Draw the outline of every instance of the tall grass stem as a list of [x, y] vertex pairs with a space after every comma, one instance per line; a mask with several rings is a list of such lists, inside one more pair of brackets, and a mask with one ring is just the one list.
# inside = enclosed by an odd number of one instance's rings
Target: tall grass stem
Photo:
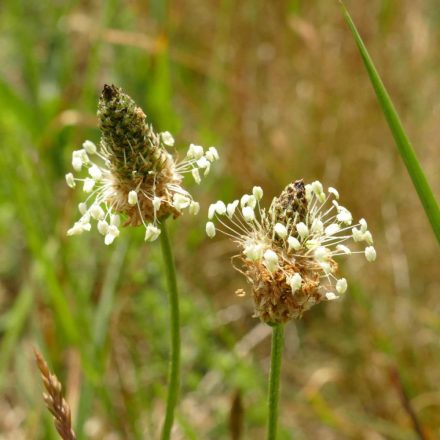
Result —
[[273, 326], [272, 331], [271, 363], [270, 367], [269, 378], [268, 403], [268, 415], [267, 436], [267, 440], [275, 440], [277, 437], [278, 412], [279, 402], [280, 376], [282, 359], [284, 334], [284, 324], [278, 323]]
[[356, 43], [378, 100], [380, 106], [390, 128], [400, 155], [405, 165], [414, 185], [437, 240], [440, 244], [440, 207], [425, 175], [422, 167], [418, 159], [415, 151], [405, 131], [396, 109], [358, 31], [344, 3], [340, 0], [344, 16]]
[[174, 419], [174, 413], [178, 398], [180, 381], [179, 375], [180, 365], [180, 327], [179, 304], [175, 265], [167, 228], [166, 221], [162, 221], [160, 226], [161, 230], [160, 238], [169, 293], [170, 319], [170, 326], [171, 338], [170, 351], [171, 349], [168, 378], [168, 389], [165, 418], [161, 434], [161, 440], [169, 440]]

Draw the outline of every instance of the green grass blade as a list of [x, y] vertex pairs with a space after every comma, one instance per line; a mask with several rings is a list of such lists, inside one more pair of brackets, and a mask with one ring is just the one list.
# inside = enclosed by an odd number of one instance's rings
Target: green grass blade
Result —
[[0, 345], [0, 392], [1, 392], [7, 378], [6, 372], [11, 358], [17, 349], [18, 343], [21, 333], [25, 327], [33, 306], [34, 296], [29, 282], [26, 282], [18, 296], [8, 315], [6, 330], [2, 338]]
[[403, 127], [397, 112], [389, 95], [380, 77], [357, 29], [346, 7], [341, 0], [341, 3], [345, 19], [352, 33], [360, 52], [362, 58], [381, 107], [392, 133], [400, 154], [404, 162], [408, 172], [412, 180], [430, 223], [439, 243], [440, 243], [440, 209], [437, 201], [428, 182], [411, 143]]
[[[92, 339], [91, 356], [94, 361], [94, 366], [102, 376], [105, 363], [103, 351], [105, 342], [107, 336], [111, 313], [113, 309], [116, 290], [122, 271], [128, 248], [128, 241], [121, 240], [113, 254], [106, 275], [103, 286], [99, 303], [95, 312], [95, 316], [92, 333]], [[76, 415], [75, 428], [79, 439], [84, 437], [83, 429], [87, 418], [90, 414], [96, 387], [102, 384], [92, 383], [88, 377], [84, 377], [81, 387], [81, 392]]]

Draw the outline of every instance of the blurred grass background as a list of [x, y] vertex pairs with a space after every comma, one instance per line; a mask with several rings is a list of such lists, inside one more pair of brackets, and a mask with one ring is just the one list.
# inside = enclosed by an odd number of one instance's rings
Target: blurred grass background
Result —
[[[287, 327], [283, 371], [280, 439], [418, 439], [402, 397], [402, 387], [428, 438], [440, 438], [439, 248], [389, 133], [352, 38], [336, 1], [260, 0], [92, 1], [3, 0], [0, 5], [0, 240], [0, 439], [57, 439], [41, 397], [41, 387], [32, 356], [32, 345], [38, 345], [66, 387], [69, 402], [84, 428], [81, 438], [112, 440], [154, 438], [163, 413], [168, 353], [167, 304], [159, 245], [144, 245], [142, 231], [125, 230], [116, 245], [107, 249], [96, 232], [68, 239], [64, 233], [76, 218], [79, 195], [65, 187], [64, 174], [70, 170], [70, 153], [86, 139], [99, 140], [95, 117], [97, 100], [103, 83], [117, 83], [142, 106], [157, 129], [173, 131], [182, 156], [190, 142], [218, 146], [222, 161], [200, 188], [188, 185], [205, 212], [211, 200], [231, 200], [256, 184], [264, 186], [266, 202], [292, 180], [302, 177], [336, 187], [356, 218], [365, 216], [375, 237], [378, 260], [370, 266], [354, 256], [340, 265], [351, 286], [344, 301], [322, 305]], [[228, 439], [241, 402], [244, 414], [242, 439], [256, 439], [264, 437], [266, 380], [269, 356], [269, 328], [252, 318], [252, 299], [233, 295], [246, 284], [228, 263], [234, 247], [226, 240], [207, 241], [203, 234], [205, 216], [182, 218], [172, 229], [180, 278], [183, 328], [183, 369], [182, 400], [176, 425], [175, 439]], [[440, 81], [440, 12], [436, 0], [355, 0], [346, 2], [392, 96], [435, 193], [439, 195]], [[81, 392], [88, 397], [79, 412], [77, 406]]]

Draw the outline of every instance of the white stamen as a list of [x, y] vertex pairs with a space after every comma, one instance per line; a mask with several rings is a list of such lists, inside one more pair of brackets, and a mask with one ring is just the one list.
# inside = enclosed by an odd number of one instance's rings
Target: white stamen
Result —
[[248, 259], [255, 262], [259, 261], [262, 259], [264, 251], [264, 245], [260, 244], [251, 243], [246, 246], [245, 247], [243, 252]]
[[197, 166], [202, 169], [206, 168], [210, 166], [210, 162], [204, 157], [202, 157], [196, 161], [197, 165]]
[[97, 148], [95, 144], [91, 141], [90, 140], [86, 140], [82, 145], [83, 149], [89, 154], [93, 155], [97, 153]]
[[206, 233], [209, 238], [213, 238], [214, 237], [216, 233], [216, 229], [214, 223], [212, 222], [207, 222], [206, 225], [205, 229]]
[[175, 143], [175, 141], [173, 137], [170, 132], [166, 131], [159, 134], [161, 135], [162, 141], [166, 146], [173, 147]]
[[289, 236], [287, 241], [288, 241], [289, 250], [293, 249], [297, 251], [298, 250], [301, 248], [301, 244], [295, 237]]
[[251, 207], [247, 206], [243, 208], [242, 209], [242, 213], [243, 217], [247, 222], [251, 222], [255, 220], [255, 215], [254, 211]]
[[327, 292], [325, 295], [327, 300], [331, 301], [340, 298], [333, 292]]
[[73, 174], [71, 173], [69, 173], [65, 175], [66, 182], [67, 184], [70, 188], [74, 188], [76, 185]]
[[198, 202], [192, 201], [189, 206], [188, 211], [191, 215], [196, 215], [199, 213], [200, 209], [200, 205]]
[[204, 151], [203, 147], [198, 145], [190, 144], [187, 154], [187, 158], [189, 159], [193, 159], [198, 160], [203, 156], [204, 152]]
[[90, 213], [92, 217], [96, 220], [102, 220], [105, 216], [105, 214], [103, 210], [100, 206], [95, 204], [90, 209]]
[[363, 236], [363, 240], [368, 244], [373, 244], [373, 240], [371, 232], [367, 230], [367, 231], [364, 232]]
[[352, 230], [352, 235], [353, 239], [355, 242], [359, 242], [363, 241], [364, 234], [358, 229], [355, 227], [353, 227]]
[[208, 219], [211, 220], [212, 220], [216, 212], [216, 203], [214, 203], [210, 205], [208, 209]]
[[341, 244], [338, 244], [336, 247], [336, 249], [342, 252], [347, 255], [351, 254], [351, 250], [346, 246]]
[[178, 193], [173, 194], [173, 206], [179, 211], [188, 207], [189, 206], [191, 201], [189, 197], [186, 196]]
[[152, 224], [148, 224], [146, 228], [146, 230], [144, 240], [150, 242], [152, 242], [156, 240], [159, 236], [161, 232], [161, 230], [157, 227]]
[[[351, 225], [352, 221], [352, 215], [350, 211], [343, 207], [338, 205], [337, 207], [338, 211], [338, 213], [336, 217], [338, 221], [346, 225]], [[334, 201], [332, 202], [337, 202], [335, 201]]]
[[315, 218], [312, 223], [311, 228], [311, 232], [315, 234], [322, 234], [324, 230], [323, 222], [320, 220], [316, 218]]
[[239, 203], [238, 199], [233, 202], [228, 204], [227, 207], [227, 212], [228, 216], [230, 219], [232, 218]]
[[331, 187], [329, 187], [328, 190], [329, 193], [334, 195], [337, 200], [339, 200], [339, 193], [335, 188]]
[[361, 232], [365, 233], [367, 231], [368, 227], [366, 220], [363, 218], [359, 220], [360, 228]]
[[87, 193], [90, 193], [92, 190], [95, 184], [95, 180], [90, 178], [85, 178], [83, 185], [83, 191]]
[[107, 245], [108, 245], [112, 244], [116, 237], [118, 237], [120, 232], [118, 228], [116, 226], [112, 225], [110, 225], [104, 239], [104, 243]]
[[162, 199], [160, 197], [154, 196], [153, 199], [152, 203], [154, 211], [156, 212], [159, 211], [160, 208], [162, 203]]
[[269, 249], [265, 251], [263, 255], [264, 263], [269, 272], [273, 272], [277, 270], [278, 268], [278, 263], [279, 263], [277, 254], [273, 251]]
[[250, 195], [246, 194], [245, 194], [241, 197], [240, 201], [240, 205], [242, 208], [248, 205], [247, 204], [247, 203], [249, 199]]
[[198, 184], [202, 183], [201, 182], [201, 179], [199, 169], [195, 168], [193, 168], [191, 172], [195, 182]]
[[97, 165], [92, 165], [89, 169], [88, 171], [90, 175], [93, 179], [97, 180], [101, 179], [102, 175], [102, 173], [100, 169]]
[[132, 190], [128, 193], [128, 204], [134, 206], [132, 205], [136, 205], [138, 201], [138, 196], [136, 191]]
[[329, 249], [323, 246], [318, 246], [314, 251], [314, 255], [317, 260], [323, 262], [321, 261], [325, 261], [329, 257], [330, 251]]
[[90, 230], [90, 226], [92, 226], [88, 223], [86, 223], [76, 222], [73, 227], [70, 228], [67, 232], [67, 234], [68, 236], [79, 235], [86, 231]]
[[211, 162], [208, 161], [207, 164], [206, 168], [205, 166], [204, 176], [206, 177], [208, 175], [211, 168]]
[[75, 171], [81, 171], [83, 163], [81, 159], [78, 155], [73, 154], [72, 161], [72, 166]]
[[205, 154], [205, 156], [210, 162], [214, 162], [214, 161], [219, 159], [219, 155], [217, 150], [215, 147], [211, 146]]
[[340, 228], [339, 224], [335, 223], [333, 223], [326, 227], [324, 231], [325, 235], [330, 236], [331, 236], [339, 232]]
[[302, 222], [299, 222], [296, 226], [297, 231], [301, 238], [303, 239], [309, 234], [309, 230], [306, 224]]
[[337, 280], [336, 285], [336, 291], [340, 294], [342, 294], [346, 292], [348, 286], [347, 282], [345, 278], [340, 278], [342, 279]]
[[112, 214], [110, 217], [110, 224], [119, 228], [120, 224], [120, 216], [117, 214]]
[[262, 199], [263, 195], [263, 189], [259, 186], [254, 186], [252, 192], [253, 195], [257, 201], [260, 201]]
[[101, 235], [105, 235], [108, 233], [109, 225], [105, 220], [99, 220], [97, 226], [98, 231]]
[[219, 215], [223, 215], [226, 214], [226, 206], [223, 201], [217, 201], [215, 205], [215, 209], [217, 214]]
[[287, 237], [288, 231], [287, 233], [287, 229], [283, 224], [279, 223], [276, 223], [274, 227], [274, 230], [277, 235], [281, 238], [283, 239]]
[[78, 204], [78, 208], [80, 213], [83, 215], [86, 213], [88, 208], [87, 209], [87, 204], [83, 202], [82, 202]]
[[300, 288], [302, 284], [302, 278], [300, 274], [299, 273], [295, 273], [291, 276], [286, 278], [286, 280], [287, 284], [291, 287], [292, 293], [293, 296]]
[[326, 262], [320, 262], [319, 264], [321, 268], [324, 272], [327, 275], [331, 273], [331, 267], [330, 263]]
[[376, 260], [376, 258], [377, 254], [375, 249], [373, 246], [369, 246], [365, 248], [365, 256], [368, 262], [372, 262]]

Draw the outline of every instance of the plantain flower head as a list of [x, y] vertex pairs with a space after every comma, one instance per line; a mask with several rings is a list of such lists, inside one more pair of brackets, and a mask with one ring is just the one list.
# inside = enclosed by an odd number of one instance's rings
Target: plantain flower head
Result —
[[[226, 205], [220, 200], [209, 207], [206, 229], [207, 235], [212, 238], [219, 231], [230, 237], [238, 246], [241, 252], [233, 258], [234, 267], [245, 275], [252, 288], [256, 317], [269, 324], [284, 322], [301, 317], [303, 313], [319, 302], [337, 299], [346, 292], [348, 285], [346, 278], [337, 278], [338, 267], [335, 257], [363, 252], [368, 262], [376, 260], [376, 252], [373, 246], [373, 238], [364, 219], [353, 225], [352, 213], [339, 203], [339, 192], [332, 187], [325, 192], [319, 180], [305, 186], [302, 180], [297, 180], [285, 188], [279, 196], [275, 197], [267, 210], [260, 205], [263, 195], [262, 187], [254, 187], [252, 193], [243, 195], [240, 199]], [[363, 251], [353, 251], [344, 243], [348, 241], [366, 244]]]
[[168, 132], [156, 133], [143, 112], [128, 95], [124, 94], [121, 89], [112, 85], [105, 85], [98, 104], [98, 118], [102, 136], [99, 147], [89, 140], [85, 141], [81, 149], [73, 152], [72, 159], [73, 170], [77, 173], [84, 171], [85, 177], [75, 177], [73, 173], [67, 173], [66, 178], [67, 185], [73, 189], [79, 183], [88, 197], [79, 206], [81, 217], [68, 231], [67, 235], [76, 235], [91, 230], [91, 222], [95, 220], [98, 231], [104, 236], [105, 244], [110, 245], [120, 233], [121, 217], [125, 226], [143, 226], [145, 230], [145, 241], [155, 241], [160, 234], [159, 222], [170, 216], [177, 219], [186, 209], [192, 214], [197, 214], [200, 206], [182, 186], [183, 175], [190, 172], [197, 184], [209, 173], [212, 162], [218, 159], [218, 153], [214, 146], [205, 151], [201, 146], [191, 144], [184, 160], [178, 163], [169, 150], [175, 143], [173, 136]]

